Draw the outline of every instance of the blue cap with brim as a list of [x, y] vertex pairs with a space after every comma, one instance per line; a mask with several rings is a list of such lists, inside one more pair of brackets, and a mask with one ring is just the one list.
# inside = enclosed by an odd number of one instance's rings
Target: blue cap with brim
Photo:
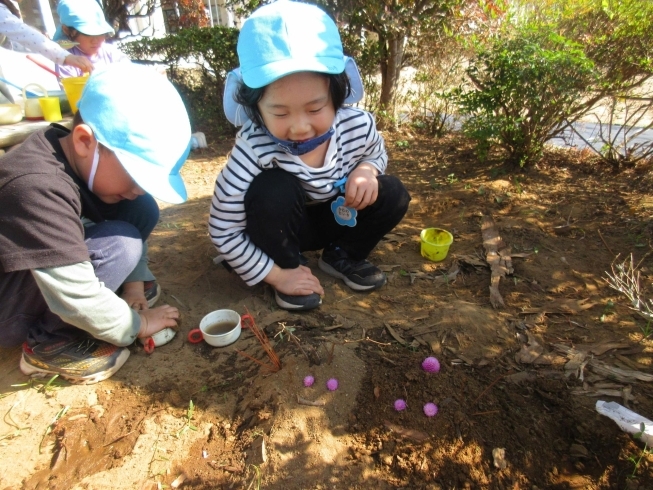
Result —
[[344, 55], [338, 28], [331, 18], [317, 6], [285, 0], [280, 0], [256, 10], [244, 23], [240, 31], [237, 48], [241, 68], [228, 73], [223, 100], [224, 110], [229, 121], [236, 125], [242, 125], [247, 119], [242, 107], [234, 101], [234, 96], [241, 82], [252, 88], [263, 88], [278, 79], [293, 73], [308, 71], [327, 74], [338, 74], [345, 71], [350, 81], [352, 92], [345, 102], [349, 104], [361, 101], [363, 94], [363, 86], [361, 77], [354, 60]]
[[53, 38], [54, 42], [67, 38], [63, 32], [62, 26], [70, 27], [85, 35], [92, 36], [107, 34], [108, 35], [115, 35], [115, 30], [106, 20], [102, 9], [96, 0], [60, 0], [57, 6], [57, 12], [60, 24], [57, 28]]
[[95, 138], [103, 145], [115, 153], [121, 164], [137, 184], [144, 190], [160, 200], [171, 203], [181, 203], [187, 199], [187, 193], [180, 171], [190, 152], [191, 130], [187, 112], [179, 94], [166, 77], [150, 68], [127, 62], [108, 65], [104, 68], [94, 70], [84, 88], [78, 107], [83, 121], [93, 130]]

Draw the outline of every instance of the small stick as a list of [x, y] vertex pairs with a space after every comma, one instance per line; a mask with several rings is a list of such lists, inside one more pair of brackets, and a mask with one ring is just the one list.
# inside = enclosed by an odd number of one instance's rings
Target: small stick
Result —
[[335, 343], [334, 345], [332, 342], [330, 351], [328, 353], [327, 361], [327, 365], [331, 365], [334, 355]]
[[337, 301], [336, 303], [341, 303], [339, 302], [345, 301], [355, 296], [353, 295], [347, 297]]
[[600, 231], [600, 229], [597, 229], [598, 234], [604, 244], [609, 252], [610, 252], [610, 254], [614, 256], [615, 255], [610, 248], [603, 237]]
[[297, 398], [298, 404], [302, 405], [313, 406], [325, 406], [326, 402], [324, 401], [312, 401], [302, 398], [298, 395], [297, 394]]
[[179, 305], [185, 308], [187, 308], [186, 305], [175, 296], [171, 294], [170, 296], [177, 301]]
[[441, 329], [436, 329], [438, 330], [430, 330], [423, 332], [415, 333], [414, 332], [413, 337], [424, 335], [431, 333], [434, 333], [439, 331]]
[[488, 414], [497, 413], [501, 411], [499, 410], [491, 410], [493, 411], [477, 412], [472, 414], [472, 416], [486, 415]]
[[471, 405], [475, 405], [482, 396], [493, 386], [501, 379], [506, 375], [501, 375], [495, 379], [474, 401]]

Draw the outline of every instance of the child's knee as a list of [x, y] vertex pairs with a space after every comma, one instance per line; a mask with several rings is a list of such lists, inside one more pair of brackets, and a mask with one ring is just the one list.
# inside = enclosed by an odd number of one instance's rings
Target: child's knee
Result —
[[274, 214], [278, 212], [286, 214], [295, 207], [304, 205], [305, 195], [300, 183], [298, 179], [291, 174], [281, 169], [274, 169], [261, 172], [252, 182], [245, 196], [245, 207], [248, 213], [255, 208], [257, 213], [269, 214]]
[[407, 211], [411, 198], [409, 193], [401, 181], [397, 177], [390, 175], [383, 175], [379, 177], [379, 195], [384, 200], [392, 203], [393, 207], [398, 211], [402, 211], [402, 216]]

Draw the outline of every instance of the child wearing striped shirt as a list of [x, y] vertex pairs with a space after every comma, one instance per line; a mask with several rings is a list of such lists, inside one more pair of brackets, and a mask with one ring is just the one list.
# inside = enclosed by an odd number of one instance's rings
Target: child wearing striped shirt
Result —
[[376, 130], [373, 115], [348, 105], [362, 100], [362, 81], [354, 60], [344, 56], [338, 29], [330, 17], [317, 6], [284, 0], [258, 8], [243, 24], [238, 41], [239, 68], [228, 74], [224, 96], [225, 113], [232, 123], [242, 126], [226, 165], [217, 177], [209, 221], [211, 239], [227, 264], [250, 286], [263, 281], [274, 287], [276, 303], [287, 310], [309, 310], [319, 306], [324, 291], [318, 279], [305, 264], [302, 252], [323, 249], [318, 267], [328, 274], [340, 278], [355, 291], [370, 291], [383, 287], [386, 275], [366, 259], [383, 236], [398, 224], [407, 210], [410, 196], [399, 179], [385, 174], [387, 158], [383, 139]]

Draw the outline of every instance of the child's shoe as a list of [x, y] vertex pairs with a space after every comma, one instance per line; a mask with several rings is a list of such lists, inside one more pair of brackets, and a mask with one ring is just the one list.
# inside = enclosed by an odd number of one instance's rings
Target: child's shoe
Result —
[[338, 247], [334, 249], [325, 249], [318, 263], [321, 270], [334, 277], [342, 279], [351, 288], [357, 291], [369, 291], [380, 288], [385, 284], [387, 279], [385, 273], [365, 259], [357, 261], [350, 258], [346, 252]]
[[161, 294], [161, 289], [159, 285], [156, 281], [144, 281], [144, 290], [145, 298], [147, 299], [148, 307], [151, 308], [155, 305], [159, 298]]
[[39, 377], [58, 375], [74, 384], [92, 384], [109, 378], [122, 367], [131, 353], [126, 347], [119, 347], [106, 342], [91, 338], [85, 338], [69, 341], [65, 340], [47, 344], [39, 344], [31, 349], [25, 342], [23, 346], [23, 351], [20, 363], [20, 369], [25, 375]]
[[280, 292], [275, 289], [275, 299], [279, 307], [286, 310], [293, 311], [305, 311], [314, 309], [321, 305], [322, 300], [319, 294], [315, 293], [307, 295], [288, 295]]

